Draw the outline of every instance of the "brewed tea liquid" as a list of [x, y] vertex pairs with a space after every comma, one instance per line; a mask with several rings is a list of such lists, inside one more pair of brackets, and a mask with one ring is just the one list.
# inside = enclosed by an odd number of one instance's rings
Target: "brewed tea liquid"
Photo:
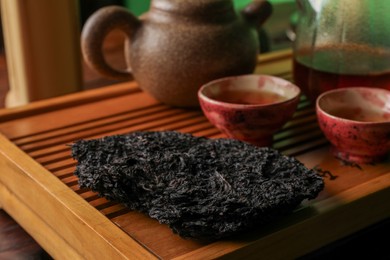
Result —
[[379, 111], [372, 110], [368, 107], [362, 108], [356, 108], [342, 107], [344, 108], [340, 109], [329, 111], [330, 114], [338, 117], [355, 121], [366, 122], [383, 122], [388, 121], [388, 120], [385, 115], [385, 114]]
[[319, 48], [315, 55], [305, 55], [304, 51], [301, 55], [297, 55], [293, 62], [293, 71], [295, 84], [299, 86], [302, 90], [313, 102], [318, 95], [328, 90], [345, 87], [358, 86], [369, 86], [390, 89], [390, 53], [380, 49], [373, 49], [360, 45], [344, 45], [343, 47], [339, 46], [326, 46]]
[[217, 100], [224, 102], [238, 104], [268, 104], [278, 102], [285, 100], [285, 98], [279, 94], [265, 91], [245, 90], [228, 90], [230, 91], [225, 91], [219, 94], [218, 96], [214, 97]]

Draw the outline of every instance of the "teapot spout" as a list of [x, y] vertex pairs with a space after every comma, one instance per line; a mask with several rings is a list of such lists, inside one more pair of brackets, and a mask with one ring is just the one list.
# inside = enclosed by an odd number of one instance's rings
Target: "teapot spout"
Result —
[[254, 0], [246, 6], [241, 12], [243, 16], [250, 24], [254, 26], [259, 27], [271, 16], [273, 10], [272, 5], [269, 1], [261, 0]]

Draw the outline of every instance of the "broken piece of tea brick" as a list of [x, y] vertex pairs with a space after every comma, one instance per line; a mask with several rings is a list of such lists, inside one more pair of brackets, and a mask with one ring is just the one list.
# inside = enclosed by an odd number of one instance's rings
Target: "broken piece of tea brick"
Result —
[[183, 237], [212, 240], [227, 237], [273, 221], [291, 212], [304, 200], [315, 198], [324, 187], [323, 179], [313, 170], [307, 168], [295, 158], [286, 156], [271, 148], [259, 148], [240, 141], [229, 139], [211, 139], [170, 131], [159, 132], [135, 132], [124, 135], [109, 136], [98, 139], [77, 141], [72, 146], [72, 156], [78, 162], [74, 173], [78, 176], [80, 187], [90, 189], [111, 200], [122, 203], [131, 209], [142, 212], [162, 223], [167, 224], [176, 233]]

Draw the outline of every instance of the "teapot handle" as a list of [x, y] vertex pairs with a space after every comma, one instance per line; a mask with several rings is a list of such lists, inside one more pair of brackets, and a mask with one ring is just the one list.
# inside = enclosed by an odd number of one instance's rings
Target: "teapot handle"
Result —
[[273, 10], [272, 5], [269, 1], [261, 0], [254, 0], [245, 7], [241, 12], [241, 13], [246, 20], [251, 24], [256, 27], [260, 27], [271, 15]]
[[84, 59], [88, 65], [102, 75], [112, 78], [127, 80], [134, 79], [130, 68], [125, 71], [121, 71], [114, 68], [108, 64], [104, 57], [103, 48], [104, 39], [112, 29], [119, 29], [125, 34], [126, 40], [130, 40], [141, 25], [141, 21], [124, 7], [116, 6], [107, 6], [98, 10], [88, 18], [82, 30], [81, 37], [81, 48]]

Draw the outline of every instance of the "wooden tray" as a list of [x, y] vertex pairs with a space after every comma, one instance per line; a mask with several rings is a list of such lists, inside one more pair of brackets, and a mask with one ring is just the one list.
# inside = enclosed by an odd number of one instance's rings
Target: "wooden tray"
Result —
[[[78, 187], [77, 179], [73, 174], [75, 163], [71, 158], [69, 144], [81, 138], [93, 138], [139, 130], [176, 130], [214, 138], [224, 136], [209, 123], [200, 110], [188, 110], [169, 107], [161, 104], [140, 90], [135, 83], [126, 83], [33, 103], [23, 107], [0, 111], [0, 205], [15, 219], [56, 259], [119, 259], [123, 258], [132, 259], [158, 258], [169, 259], [205, 259], [221, 257], [238, 257], [255, 258], [261, 256], [267, 258], [294, 258], [309, 252], [370, 225], [390, 217], [390, 160], [374, 165], [356, 165], [344, 163], [330, 156], [328, 143], [318, 128], [313, 106], [303, 98], [294, 117], [275, 137], [274, 147], [288, 155], [295, 156], [308, 167], [315, 167], [324, 178], [326, 187], [317, 199], [305, 203], [289, 217], [230, 240], [223, 240], [208, 244], [183, 239], [172, 233], [169, 228], [142, 214], [130, 211], [123, 206], [98, 197], [95, 193]], [[261, 56], [255, 73], [272, 74], [291, 80], [291, 51], [281, 51]]]

